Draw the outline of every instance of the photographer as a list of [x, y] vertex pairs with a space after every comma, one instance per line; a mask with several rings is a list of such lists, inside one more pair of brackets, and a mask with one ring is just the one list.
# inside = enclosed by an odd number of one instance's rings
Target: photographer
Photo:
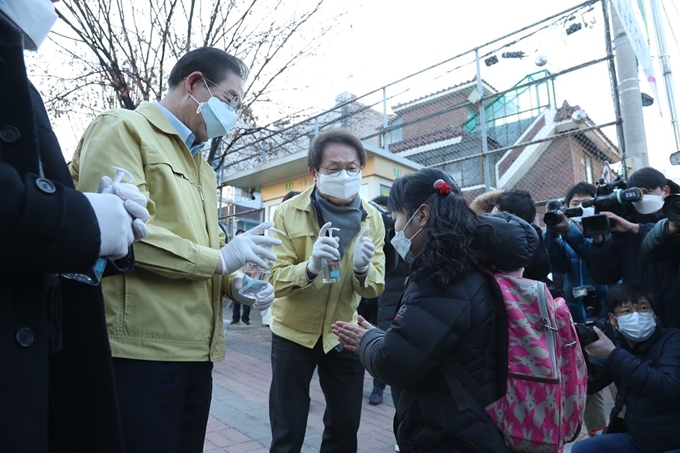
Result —
[[[680, 453], [680, 362], [680, 331], [674, 328], [665, 329], [657, 324], [652, 297], [643, 285], [635, 282], [627, 282], [613, 288], [607, 296], [606, 301], [610, 321], [617, 331], [616, 344], [599, 329], [594, 327], [598, 340], [584, 347], [592, 359], [590, 371], [595, 377], [589, 384], [589, 393], [598, 392], [613, 381], [619, 389], [607, 434], [575, 443], [572, 449], [572, 453], [611, 452]], [[615, 416], [624, 404], [626, 408], [625, 420]]]
[[633, 173], [629, 178], [628, 187], [639, 187], [644, 194], [643, 200], [632, 202], [635, 212], [627, 219], [608, 211], [600, 212], [610, 219], [611, 233], [605, 237], [595, 235], [593, 244], [588, 255], [590, 267], [595, 281], [601, 284], [616, 284], [619, 280], [628, 281], [639, 281], [645, 284], [657, 300], [656, 315], [664, 327], [680, 327], [680, 310], [676, 298], [680, 291], [680, 281], [677, 277], [677, 262], [650, 262], [641, 251], [641, 245], [645, 237], [664, 216], [661, 210], [665, 198], [672, 192], [678, 192], [678, 185], [668, 180], [658, 171], [648, 166]]
[[[680, 254], [680, 224], [677, 219], [672, 219], [667, 218], [659, 221], [643, 240], [641, 251], [644, 256], [651, 261], [659, 262], [664, 261], [670, 262], [677, 267]], [[674, 200], [675, 203], [680, 200]]]
[[[588, 253], [592, 244], [592, 239], [583, 236], [580, 217], [567, 218], [564, 213], [559, 212], [560, 222], [552, 226], [548, 225], [545, 234], [545, 242], [553, 272], [560, 272], [564, 274], [563, 292], [574, 322], [583, 323], [589, 318], [594, 318], [606, 316], [604, 301], [608, 291], [608, 286], [596, 284], [592, 276], [588, 261]], [[588, 396], [584, 420], [588, 432], [591, 436], [606, 426], [606, 417], [603, 394], [599, 392]], [[596, 186], [584, 182], [580, 182], [569, 190], [565, 197], [564, 205], [568, 208], [579, 208], [584, 200], [592, 198], [596, 195]]]

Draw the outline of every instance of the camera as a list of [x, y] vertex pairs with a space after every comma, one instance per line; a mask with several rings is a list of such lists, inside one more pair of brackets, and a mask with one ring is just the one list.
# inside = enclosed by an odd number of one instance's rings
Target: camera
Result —
[[382, 217], [386, 231], [394, 230], [394, 221], [392, 217], [391, 213], [381, 206], [371, 200], [367, 202], [378, 210]]
[[578, 337], [582, 346], [586, 346], [592, 342], [597, 341], [598, 337], [592, 326], [596, 326], [609, 337], [613, 340], [614, 336], [613, 328], [610, 324], [608, 319], [599, 317], [602, 310], [602, 306], [595, 287], [591, 285], [576, 286], [572, 290], [573, 298], [580, 299], [584, 307], [586, 314], [586, 323], [575, 323]]
[[663, 208], [663, 213], [668, 220], [675, 223], [680, 223], [680, 194], [670, 194], [665, 198]]
[[599, 338], [593, 327], [597, 327], [611, 339], [613, 339], [614, 333], [613, 328], [609, 322], [609, 320], [605, 318], [594, 319], [588, 320], [584, 323], [575, 323], [576, 332], [582, 347], [584, 347], [598, 340]]
[[562, 202], [559, 200], [550, 200], [546, 205], [547, 212], [544, 214], [543, 221], [547, 227], [553, 227], [559, 223], [562, 215], [568, 218], [582, 216], [584, 211], [579, 207], [573, 208], [561, 209]]
[[[583, 201], [582, 208], [595, 207], [596, 214], [602, 211], [610, 211], [621, 217], [626, 218], [632, 217], [633, 211], [631, 203], [642, 199], [643, 193], [638, 187], [627, 188], [626, 182], [619, 176], [616, 180], [610, 183], [605, 183], [604, 179], [600, 179], [597, 189], [596, 197]], [[584, 236], [589, 237], [601, 235], [603, 236], [610, 232], [611, 225], [609, 218], [601, 214], [595, 215], [582, 219], [583, 231]]]

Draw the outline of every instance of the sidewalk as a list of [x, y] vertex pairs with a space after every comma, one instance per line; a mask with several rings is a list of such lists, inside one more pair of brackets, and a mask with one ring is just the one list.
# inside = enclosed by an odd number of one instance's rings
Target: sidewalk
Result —
[[[271, 333], [268, 327], [262, 326], [259, 312], [252, 310], [250, 326], [240, 325], [231, 326], [226, 335], [226, 360], [216, 363], [213, 372], [213, 397], [203, 452], [218, 453], [267, 453], [271, 439], [268, 414], [268, 396], [271, 378], [270, 353]], [[394, 438], [392, 432], [392, 422], [394, 411], [388, 386], [381, 405], [373, 406], [368, 404], [368, 396], [372, 389], [372, 377], [366, 373], [364, 385], [364, 397], [359, 435], [359, 453], [394, 453]], [[323, 427], [322, 419], [325, 403], [316, 375], [311, 384], [311, 400], [307, 431], [302, 453], [319, 452]], [[571, 445], [567, 445], [565, 452], [569, 452]], [[582, 431], [581, 438], [585, 437]]]
[[[251, 310], [251, 326], [239, 325], [231, 326], [226, 335], [226, 360], [216, 363], [213, 372], [213, 397], [204, 448], [204, 452], [217, 453], [261, 453], [268, 452], [271, 439], [268, 414], [268, 397], [271, 378], [270, 351], [271, 333], [268, 327], [262, 326], [260, 317], [256, 310]], [[377, 406], [369, 406], [367, 398], [372, 389], [372, 378], [367, 373], [364, 388], [365, 396], [359, 433], [359, 453], [393, 453], [395, 443], [392, 431], [392, 420], [394, 412], [388, 387], [385, 392], [384, 403]], [[319, 452], [323, 427], [322, 419], [325, 403], [316, 375], [311, 382], [311, 402], [306, 437], [302, 453]]]

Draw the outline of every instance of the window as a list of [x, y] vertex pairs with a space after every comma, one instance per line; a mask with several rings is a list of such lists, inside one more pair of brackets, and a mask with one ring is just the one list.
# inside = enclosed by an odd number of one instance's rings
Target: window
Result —
[[585, 165], [586, 181], [590, 184], [594, 184], [593, 169], [592, 158], [587, 154], [584, 153], [584, 161]]

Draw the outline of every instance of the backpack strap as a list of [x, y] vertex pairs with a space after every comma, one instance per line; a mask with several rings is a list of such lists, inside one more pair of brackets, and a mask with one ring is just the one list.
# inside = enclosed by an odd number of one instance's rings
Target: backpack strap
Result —
[[463, 387], [471, 394], [474, 399], [485, 407], [492, 403], [489, 397], [483, 391], [479, 385], [461, 365], [455, 360], [450, 357], [448, 357], [442, 367], [442, 372], [459, 411], [461, 412], [470, 408], [470, 404], [463, 391]]

